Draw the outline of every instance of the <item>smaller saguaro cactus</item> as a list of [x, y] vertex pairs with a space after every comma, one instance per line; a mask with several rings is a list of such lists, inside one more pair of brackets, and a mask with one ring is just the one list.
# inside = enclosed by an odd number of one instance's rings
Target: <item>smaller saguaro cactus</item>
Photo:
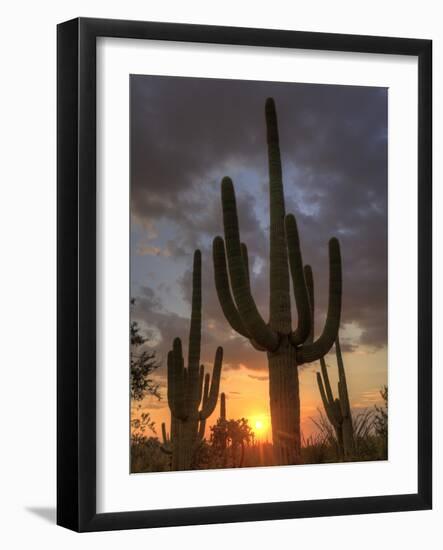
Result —
[[223, 391], [220, 395], [220, 419], [224, 421], [226, 421], [226, 397], [224, 392]]
[[[187, 470], [191, 468], [194, 454], [203, 440], [207, 418], [212, 414], [216, 406], [218, 398], [223, 356], [223, 350], [220, 346], [216, 352], [212, 377], [204, 371], [204, 366], [200, 364], [201, 330], [201, 310], [202, 306], [201, 287], [201, 254], [198, 249], [194, 254], [192, 290], [192, 303], [191, 322], [188, 351], [188, 367], [185, 367], [180, 338], [174, 338], [173, 348], [168, 354], [168, 403], [171, 413], [171, 425], [170, 446], [172, 450], [172, 470]], [[168, 438], [165, 429], [166, 443]]]
[[328, 419], [334, 428], [336, 433], [339, 455], [340, 459], [350, 460], [355, 454], [355, 446], [352, 417], [349, 398], [347, 388], [346, 378], [339, 340], [338, 336], [335, 343], [336, 355], [339, 375], [338, 388], [338, 398], [334, 398], [330, 382], [326, 364], [324, 358], [320, 358], [321, 374], [317, 371], [317, 381], [324, 408]]
[[[167, 433], [165, 424], [164, 421], [161, 425], [162, 433], [162, 440], [163, 442], [161, 446], [161, 449], [164, 453], [168, 455], [172, 455], [172, 451], [171, 436]], [[172, 425], [171, 427], [171, 434], [172, 432]]]
[[227, 442], [227, 433], [226, 428], [227, 428], [226, 405], [226, 396], [224, 392], [220, 394], [220, 415], [219, 422], [221, 422], [225, 431], [223, 436], [221, 439], [221, 448], [223, 456], [223, 463], [226, 467], [227, 458], [226, 454]]

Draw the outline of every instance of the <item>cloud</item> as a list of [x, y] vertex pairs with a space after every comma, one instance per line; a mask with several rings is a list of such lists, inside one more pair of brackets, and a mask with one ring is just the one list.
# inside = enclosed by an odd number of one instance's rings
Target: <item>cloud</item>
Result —
[[[163, 361], [174, 337], [180, 336], [186, 348], [190, 314], [192, 253], [197, 248], [201, 248], [203, 261], [203, 315], [202, 360], [210, 369], [216, 347], [223, 344], [225, 371], [239, 369], [243, 364], [254, 370], [266, 369], [266, 354], [255, 351], [245, 339], [232, 331], [222, 313], [214, 288], [211, 242], [214, 236], [223, 233], [219, 180], [227, 174], [233, 178], [236, 191], [241, 237], [249, 249], [252, 290], [258, 308], [265, 320], [268, 316], [269, 286], [269, 208], [264, 103], [267, 96], [274, 96], [277, 106], [287, 211], [297, 215], [304, 261], [313, 266], [316, 304], [315, 333], [321, 333], [327, 307], [328, 262], [327, 243], [332, 234], [340, 238], [343, 261], [343, 298], [342, 327], [355, 326], [359, 329], [343, 342], [344, 351], [354, 351], [359, 346], [376, 349], [387, 344], [387, 89], [379, 88], [141, 76], [132, 76], [131, 81], [131, 197], [132, 241], [131, 294], [137, 298], [132, 315], [158, 330], [160, 336], [157, 351]], [[293, 326], [297, 320], [293, 304]]]
[[248, 376], [249, 378], [260, 381], [265, 381], [269, 380], [269, 376], [250, 375], [249, 375]]
[[171, 252], [166, 248], [167, 249], [162, 249], [162, 248], [150, 245], [144, 243], [140, 243], [137, 247], [137, 254], [140, 255], [149, 255], [169, 257], [171, 256]]

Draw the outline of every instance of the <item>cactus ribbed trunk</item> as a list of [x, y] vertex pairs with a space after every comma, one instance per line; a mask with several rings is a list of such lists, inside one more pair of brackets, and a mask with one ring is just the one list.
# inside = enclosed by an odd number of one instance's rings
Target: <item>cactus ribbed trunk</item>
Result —
[[173, 440], [172, 469], [178, 471], [190, 470], [192, 463], [197, 442], [196, 436], [198, 425], [198, 418], [194, 419], [190, 419], [186, 422], [177, 422], [177, 431]]
[[343, 428], [344, 427], [340, 426], [335, 427], [335, 428], [337, 439], [337, 448], [338, 446], [337, 452], [338, 456], [341, 461], [344, 459], [344, 443], [343, 432]]
[[295, 348], [288, 343], [280, 346], [277, 352], [268, 354], [269, 368], [269, 379], [270, 405], [275, 464], [296, 464], [300, 462], [300, 449], [301, 445], [300, 430], [300, 404], [298, 370], [296, 366], [296, 359]]
[[351, 417], [349, 417], [344, 419], [343, 424], [343, 442], [344, 454], [346, 459], [352, 459], [355, 455], [355, 446], [353, 428], [352, 421]]

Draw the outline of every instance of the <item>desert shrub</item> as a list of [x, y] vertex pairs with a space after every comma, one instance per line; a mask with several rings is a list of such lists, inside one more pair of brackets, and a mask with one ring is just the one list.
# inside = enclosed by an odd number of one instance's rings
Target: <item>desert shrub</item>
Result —
[[[156, 355], [154, 351], [147, 350], [145, 344], [149, 341], [141, 332], [137, 321], [131, 321], [130, 326], [130, 377], [131, 399], [135, 401], [140, 401], [148, 395], [156, 396], [157, 400], [161, 398], [159, 391], [159, 385], [153, 380], [152, 375], [160, 366], [156, 359]], [[131, 299], [131, 306], [135, 303], [135, 299]]]
[[162, 450], [158, 438], [154, 437], [148, 437], [137, 435], [133, 435], [131, 439], [131, 473], [153, 472], [166, 471], [170, 470], [170, 455], [165, 454]]
[[384, 402], [384, 406], [380, 407], [375, 405], [374, 429], [376, 434], [380, 440], [380, 451], [382, 456], [387, 459], [388, 453], [388, 389], [386, 385], [380, 390], [380, 394]]
[[228, 468], [243, 467], [245, 464], [245, 457], [248, 449], [252, 442], [254, 434], [249, 424], [247, 419], [243, 418], [236, 420], [231, 419], [227, 420], [219, 418], [216, 424], [210, 427], [211, 433], [209, 441], [203, 441], [200, 445], [195, 454], [194, 463], [194, 467], [199, 469], [208, 468]]
[[[362, 410], [357, 413], [353, 412], [353, 422], [356, 453], [352, 461], [387, 460], [388, 428], [388, 414], [387, 407], [388, 391], [385, 385], [380, 392], [385, 404], [381, 407], [376, 406]], [[318, 430], [318, 434], [302, 441], [302, 463], [340, 462], [335, 431], [326, 417], [318, 409], [318, 418], [311, 418]]]

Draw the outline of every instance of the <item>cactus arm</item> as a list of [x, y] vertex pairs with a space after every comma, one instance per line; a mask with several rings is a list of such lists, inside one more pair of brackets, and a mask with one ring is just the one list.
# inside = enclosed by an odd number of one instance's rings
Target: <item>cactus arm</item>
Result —
[[278, 345], [278, 336], [264, 321], [257, 309], [248, 284], [246, 272], [241, 252], [235, 194], [231, 179], [225, 177], [222, 182], [222, 197], [223, 217], [228, 265], [229, 273], [233, 292], [238, 311], [246, 330], [257, 343], [269, 351], [275, 350]]
[[297, 350], [297, 364], [301, 364], [318, 360], [328, 353], [335, 341], [339, 330], [341, 311], [342, 285], [342, 277], [340, 247], [338, 240], [334, 238], [329, 241], [329, 261], [330, 265], [329, 282], [329, 299], [327, 316], [324, 328], [322, 334], [315, 342], [303, 346]]
[[298, 324], [297, 328], [291, 335], [291, 341], [296, 347], [306, 341], [310, 334], [312, 325], [310, 304], [308, 291], [306, 283], [303, 265], [298, 231], [296, 221], [294, 215], [288, 215], [285, 220], [290, 269], [292, 277], [294, 293], [298, 316]]
[[258, 351], [267, 351], [266, 348], [265, 348], [261, 346], [256, 342], [252, 339], [250, 339], [250, 342], [253, 347]]
[[[250, 278], [249, 266], [248, 251], [247, 247], [245, 243], [241, 243], [241, 251], [244, 264], [245, 268], [247, 281], [249, 289], [250, 293], [251, 291]], [[251, 345], [257, 350], [260, 351], [266, 351], [266, 349], [261, 346], [253, 339], [249, 337]]]
[[206, 373], [204, 381], [204, 386], [203, 395], [202, 406], [205, 406], [209, 396], [210, 378], [210, 374], [208, 373]]
[[[204, 386], [202, 400], [202, 408], [204, 409], [207, 404], [209, 397], [210, 378], [210, 374], [206, 373], [204, 380]], [[198, 437], [199, 441], [203, 440], [205, 432], [206, 424], [206, 418], [202, 418], [200, 413], [199, 415], [199, 426]]]
[[269, 175], [270, 217], [270, 311], [269, 325], [272, 329], [285, 334], [289, 334], [291, 330], [290, 287], [288, 264], [288, 255], [284, 223], [285, 217], [285, 209], [283, 188], [281, 159], [279, 143], [277, 115], [274, 100], [269, 97], [266, 101], [265, 109], [267, 136]]
[[202, 365], [201, 364], [199, 373], [198, 392], [198, 403], [199, 405], [201, 401], [203, 396], [203, 392], [204, 374], [204, 365]]
[[207, 399], [202, 408], [199, 415], [200, 420], [207, 419], [213, 412], [215, 408], [217, 403], [220, 383], [222, 364], [223, 356], [223, 350], [220, 346], [216, 352], [212, 377], [209, 393]]
[[[210, 379], [210, 374], [206, 373], [204, 380], [204, 385], [202, 399], [202, 409], [206, 408], [209, 397]], [[198, 442], [203, 441], [206, 427], [206, 418], [203, 418], [201, 414], [199, 414]]]
[[306, 344], [311, 344], [314, 340], [314, 323], [315, 319], [314, 314], [314, 309], [315, 305], [314, 300], [314, 285], [312, 269], [310, 265], [305, 265], [304, 271], [306, 286], [308, 293], [311, 315], [311, 329], [307, 339], [306, 340]]
[[317, 382], [321, 397], [323, 404], [324, 409], [329, 420], [334, 426], [336, 425], [335, 420], [334, 414], [330, 403], [329, 403], [324, 387], [322, 378], [320, 373], [317, 372]]
[[168, 369], [168, 387], [167, 394], [169, 407], [174, 417], [182, 419], [187, 419], [187, 414], [186, 409], [185, 370], [183, 367], [183, 358], [181, 354], [181, 341], [177, 337], [174, 341], [173, 350], [168, 353], [167, 365]]
[[[168, 436], [166, 430], [166, 426], [164, 422], [161, 425], [163, 443], [160, 448], [162, 452], [168, 455], [172, 455], [172, 444], [171, 437], [172, 438], [172, 433], [170, 438]], [[171, 431], [172, 432], [172, 422], [171, 423]]]
[[250, 280], [249, 266], [248, 251], [247, 247], [245, 243], [241, 243], [241, 252], [244, 265], [245, 269], [246, 278], [249, 289], [251, 289]]
[[331, 387], [328, 373], [326, 363], [323, 357], [320, 359], [320, 363], [322, 375], [324, 382], [325, 389], [327, 398], [329, 403], [334, 403], [334, 398]]
[[[224, 314], [232, 329], [250, 340], [252, 346], [259, 351], [267, 351], [262, 347], [252, 339], [242, 321], [237, 308], [232, 297], [229, 282], [226, 266], [226, 260], [224, 242], [221, 237], [216, 237], [213, 242], [213, 259], [216, 291]], [[249, 289], [250, 289], [249, 268], [247, 250], [246, 244], [241, 244], [242, 257], [244, 262]]]
[[199, 424], [198, 435], [197, 444], [201, 442], [204, 438], [205, 434], [206, 423], [206, 419], [201, 419], [199, 420]]
[[218, 236], [213, 240], [213, 258], [215, 281], [216, 289], [219, 301], [226, 319], [233, 329], [238, 333], [246, 338], [250, 337], [242, 321], [231, 294], [226, 266], [226, 260], [224, 242], [222, 238]]
[[161, 424], [162, 436], [162, 437], [164, 445], [166, 445], [169, 443], [169, 439], [167, 435], [166, 428], [166, 426], [164, 422]]
[[350, 416], [350, 406], [349, 397], [345, 372], [344, 365], [341, 352], [341, 348], [338, 335], [337, 336], [335, 346], [339, 377], [339, 390], [340, 400], [343, 411], [343, 416]]

